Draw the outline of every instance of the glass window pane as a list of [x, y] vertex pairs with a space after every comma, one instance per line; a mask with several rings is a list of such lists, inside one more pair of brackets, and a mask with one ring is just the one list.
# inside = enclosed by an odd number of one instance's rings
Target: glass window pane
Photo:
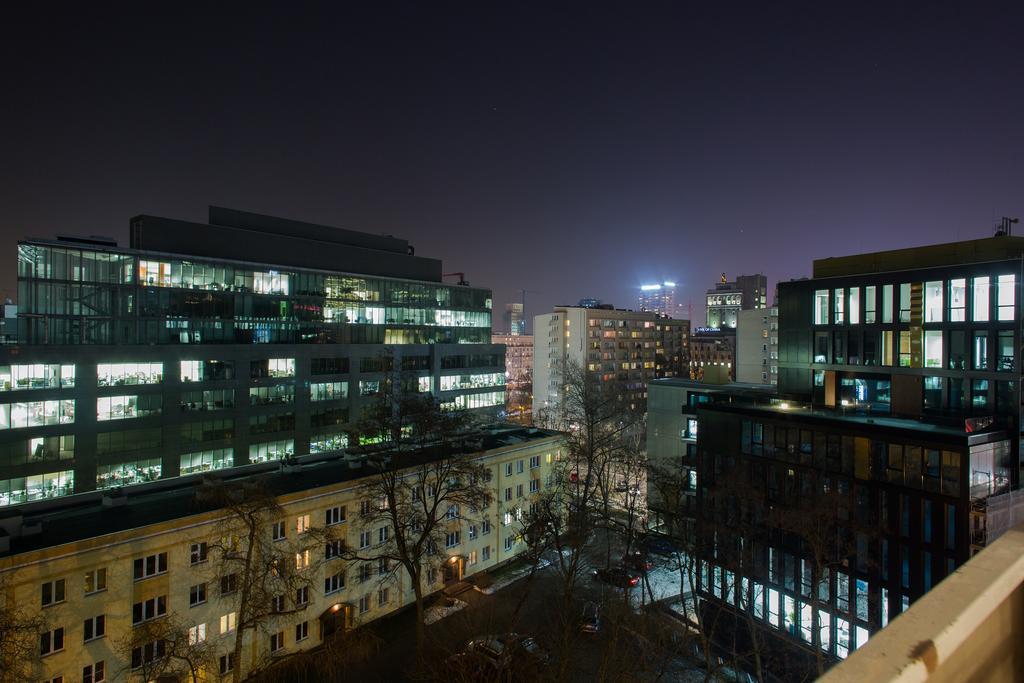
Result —
[[860, 324], [860, 287], [854, 287], [849, 290], [849, 324]]
[[939, 330], [929, 330], [924, 332], [924, 363], [925, 367], [943, 368], [942, 350], [943, 344], [943, 333]]
[[828, 304], [829, 294], [828, 290], [816, 290], [814, 298], [814, 325], [822, 325], [828, 323]]
[[997, 319], [1000, 321], [1011, 321], [1014, 319], [1015, 297], [1015, 276], [1012, 274], [998, 276], [997, 285]]
[[973, 278], [972, 304], [972, 320], [978, 322], [989, 321], [989, 300], [990, 278], [986, 276]]
[[949, 322], [963, 322], [966, 318], [965, 314], [966, 304], [966, 280], [962, 278], [951, 280], [949, 284]]
[[874, 324], [876, 321], [876, 286], [867, 286], [865, 289], [865, 301], [864, 305], [865, 311], [864, 322], [867, 324]]
[[925, 322], [941, 322], [943, 318], [943, 285], [942, 281], [933, 281], [925, 283]]
[[893, 323], [893, 285], [884, 285], [882, 292], [882, 323]]

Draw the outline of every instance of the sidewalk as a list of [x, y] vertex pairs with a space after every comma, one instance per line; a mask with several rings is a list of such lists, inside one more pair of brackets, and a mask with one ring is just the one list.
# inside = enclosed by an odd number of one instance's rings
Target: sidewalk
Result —
[[[466, 579], [472, 583], [475, 590], [486, 595], [492, 595], [496, 592], [529, 575], [534, 567], [529, 562], [518, 560], [494, 572], [482, 572]], [[551, 565], [550, 561], [541, 558], [536, 564], [535, 570], [539, 571]]]

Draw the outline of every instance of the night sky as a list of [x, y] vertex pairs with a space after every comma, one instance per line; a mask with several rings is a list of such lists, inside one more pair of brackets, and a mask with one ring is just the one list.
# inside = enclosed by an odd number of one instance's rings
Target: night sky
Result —
[[443, 258], [446, 271], [465, 271], [472, 284], [494, 288], [496, 315], [525, 288], [530, 316], [588, 295], [634, 309], [639, 283], [673, 278], [702, 322], [702, 293], [720, 276], [765, 271], [770, 282], [809, 275], [812, 258], [986, 236], [1002, 215], [1024, 216], [1024, 3], [990, 4], [824, 3], [788, 4], [622, 2], [617, 5], [500, 2], [390, 4], [373, 2], [318, 13], [210, 3], [192, 11], [177, 3], [146, 10], [80, 3], [79, 14], [52, 5], [33, 16], [5, 13], [0, 41], [0, 292], [14, 296], [16, 239], [61, 233], [106, 234], [127, 243], [127, 219], [139, 212], [200, 221], [214, 204], [408, 238], [422, 255]]

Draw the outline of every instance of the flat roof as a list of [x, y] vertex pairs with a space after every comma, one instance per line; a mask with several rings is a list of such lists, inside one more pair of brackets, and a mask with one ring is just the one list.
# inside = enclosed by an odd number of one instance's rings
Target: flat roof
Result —
[[779, 404], [711, 403], [698, 406], [698, 411], [703, 409], [751, 415], [768, 415], [796, 420], [806, 419], [810, 421], [829, 422], [864, 428], [867, 434], [870, 429], [878, 427], [890, 430], [910, 431], [939, 437], [961, 439], [967, 442], [985, 443], [1007, 437], [1005, 431], [999, 428], [968, 433], [965, 428], [958, 428], [946, 423], [923, 419], [919, 420], [878, 415], [853, 414], [849, 413], [843, 414], [840, 408], [832, 409], [812, 408], [801, 406], [792, 406], [784, 408]]
[[[375, 470], [368, 465], [352, 466], [353, 461], [340, 456], [299, 459], [295, 471], [283, 472], [278, 462], [237, 469], [158, 481], [122, 489], [126, 502], [116, 507], [103, 507], [102, 498], [111, 491], [96, 491], [60, 499], [51, 499], [3, 509], [0, 520], [22, 514], [25, 526], [42, 523], [41, 533], [10, 537], [10, 551], [0, 553], [2, 558], [209, 512], [196, 506], [194, 494], [204, 475], [217, 477], [224, 481], [233, 482], [259, 478], [265, 479], [273, 492], [278, 496], [304, 491], [309, 491], [343, 482], [355, 482], [373, 475]], [[542, 441], [560, 435], [556, 431], [502, 424], [489, 427], [466, 437], [473, 447], [456, 452], [483, 455], [495, 450]], [[410, 458], [409, 467], [424, 461], [435, 461], [454, 452], [450, 450], [428, 449], [402, 455]], [[41, 505], [49, 503], [50, 507], [40, 509]]]
[[770, 396], [777, 395], [777, 386], [755, 383], [733, 382], [721, 384], [707, 383], [692, 379], [674, 378], [661, 378], [649, 381], [648, 386], [671, 386], [697, 390], [712, 391], [724, 393], [746, 393], [753, 392]]
[[1024, 237], [996, 236], [985, 238], [909, 248], [881, 251], [845, 256], [816, 259], [813, 263], [813, 279], [908, 270], [955, 265], [1001, 261], [1021, 258], [1024, 254]]

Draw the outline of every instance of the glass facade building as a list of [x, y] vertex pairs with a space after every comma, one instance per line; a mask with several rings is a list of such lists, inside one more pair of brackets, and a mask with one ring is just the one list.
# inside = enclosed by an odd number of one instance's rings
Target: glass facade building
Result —
[[[210, 225], [141, 217], [132, 221], [132, 249], [99, 239], [26, 240], [18, 244], [19, 344], [0, 347], [0, 506], [303, 455], [339, 452], [349, 444], [363, 408], [375, 399], [380, 386], [396, 372], [411, 375], [418, 390], [434, 392], [442, 403], [496, 415], [504, 405], [504, 346], [491, 343], [491, 292], [486, 289], [441, 283], [440, 262], [414, 256], [405, 241], [212, 208]], [[327, 258], [365, 269], [366, 273], [301, 267], [306, 260], [319, 267]], [[261, 260], [243, 261], [232, 257], [236, 251]], [[161, 251], [139, 247], [156, 242]]]

